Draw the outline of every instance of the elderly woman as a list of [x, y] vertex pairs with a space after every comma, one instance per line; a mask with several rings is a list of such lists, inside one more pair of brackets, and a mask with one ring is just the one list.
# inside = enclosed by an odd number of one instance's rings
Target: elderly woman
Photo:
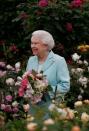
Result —
[[37, 30], [32, 33], [31, 42], [31, 48], [34, 56], [30, 57], [28, 61], [27, 68], [26, 70], [29, 71], [27, 70], [32, 70], [32, 69], [38, 72], [43, 71], [43, 74], [46, 75], [47, 79], [49, 83], [52, 87], [53, 91], [49, 92], [49, 96], [54, 99], [55, 89], [57, 94], [58, 95], [62, 94], [63, 95], [69, 91], [70, 87], [70, 81], [69, 72], [67, 66], [67, 65], [64, 58], [56, 54], [54, 54], [52, 50], [54, 46], [55, 45], [54, 40], [52, 36], [49, 32], [42, 30]]

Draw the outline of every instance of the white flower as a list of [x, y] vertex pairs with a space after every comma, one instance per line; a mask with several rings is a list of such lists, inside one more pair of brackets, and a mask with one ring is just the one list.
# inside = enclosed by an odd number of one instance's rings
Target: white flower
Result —
[[62, 109], [58, 108], [57, 111], [59, 113], [59, 117], [62, 121], [62, 119], [66, 119], [67, 113], [64, 109]]
[[72, 56], [72, 59], [75, 61], [79, 60], [81, 56], [80, 56], [76, 53], [75, 52]]
[[89, 71], [89, 66], [87, 67], [88, 69], [88, 73]]
[[37, 123], [31, 122], [27, 124], [27, 130], [30, 131], [35, 131], [37, 127]]
[[48, 108], [49, 110], [50, 111], [56, 110], [54, 109], [56, 108], [55, 104], [50, 104]]
[[44, 121], [44, 125], [53, 125], [55, 123], [53, 119], [50, 118]]
[[15, 83], [14, 79], [13, 78], [10, 78], [6, 79], [6, 84], [9, 85], [13, 86]]
[[24, 104], [23, 107], [24, 111], [27, 112], [29, 111], [30, 107], [30, 105], [28, 104]]
[[78, 101], [73, 104], [75, 105], [73, 106], [78, 107], [83, 105], [82, 101]]
[[21, 81], [22, 79], [19, 75], [17, 78], [17, 81]]
[[18, 61], [15, 65], [16, 70], [17, 69], [20, 69], [21, 63], [19, 62]]
[[77, 63], [81, 65], [82, 63], [83, 65], [83, 61], [82, 60], [78, 60]]
[[20, 86], [21, 84], [22, 79], [19, 75], [17, 78], [16, 84], [15, 82], [15, 86]]
[[72, 74], [75, 74], [76, 70], [75, 68], [72, 68], [71, 71]]
[[84, 91], [81, 87], [80, 89], [80, 93], [83, 94], [84, 92]]
[[67, 113], [65, 120], [66, 119], [73, 119], [74, 117], [74, 111], [72, 109], [68, 108], [64, 108], [64, 109]]
[[78, 100], [82, 100], [82, 95], [78, 95]]
[[81, 121], [85, 123], [89, 121], [89, 115], [85, 112], [83, 112], [81, 116]]
[[38, 73], [36, 76], [36, 77], [41, 78], [43, 77], [43, 74], [42, 73]]
[[47, 131], [48, 130], [47, 126], [43, 126], [42, 131]]
[[35, 118], [32, 116], [27, 115], [27, 119], [25, 119], [29, 122], [33, 121]]
[[88, 66], [88, 62], [85, 60], [84, 59], [84, 63], [87, 67]]
[[14, 69], [11, 65], [7, 65], [6, 68], [9, 70], [14, 70]]
[[77, 73], [83, 73], [84, 69], [80, 68], [78, 68], [76, 69]]
[[84, 100], [84, 102], [85, 104], [89, 104], [89, 100], [85, 99], [87, 100]]
[[88, 82], [88, 78], [81, 76], [83, 77], [80, 77], [78, 81], [79, 81], [80, 84], [81, 82], [82, 86], [86, 87]]
[[14, 101], [12, 104], [13, 107], [17, 107], [18, 105], [17, 101]]

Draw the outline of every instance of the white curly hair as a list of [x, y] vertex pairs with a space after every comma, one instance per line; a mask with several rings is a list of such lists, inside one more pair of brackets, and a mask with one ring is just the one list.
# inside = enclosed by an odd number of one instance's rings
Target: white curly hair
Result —
[[34, 31], [32, 34], [32, 38], [34, 36], [40, 39], [43, 43], [44, 44], [48, 45], [48, 49], [51, 50], [52, 50], [55, 45], [55, 43], [52, 35], [48, 32], [44, 30], [36, 30], [38, 31]]

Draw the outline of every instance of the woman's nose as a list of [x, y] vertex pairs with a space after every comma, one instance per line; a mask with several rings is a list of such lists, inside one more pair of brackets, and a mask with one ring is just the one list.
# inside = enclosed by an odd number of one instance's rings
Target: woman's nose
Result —
[[35, 47], [35, 44], [31, 44], [31, 48]]

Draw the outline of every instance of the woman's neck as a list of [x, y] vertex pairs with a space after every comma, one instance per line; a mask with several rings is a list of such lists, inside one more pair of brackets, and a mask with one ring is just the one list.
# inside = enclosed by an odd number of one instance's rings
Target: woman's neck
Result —
[[44, 54], [39, 56], [38, 58], [39, 64], [43, 64], [46, 60], [48, 56], [49, 52], [48, 52]]

